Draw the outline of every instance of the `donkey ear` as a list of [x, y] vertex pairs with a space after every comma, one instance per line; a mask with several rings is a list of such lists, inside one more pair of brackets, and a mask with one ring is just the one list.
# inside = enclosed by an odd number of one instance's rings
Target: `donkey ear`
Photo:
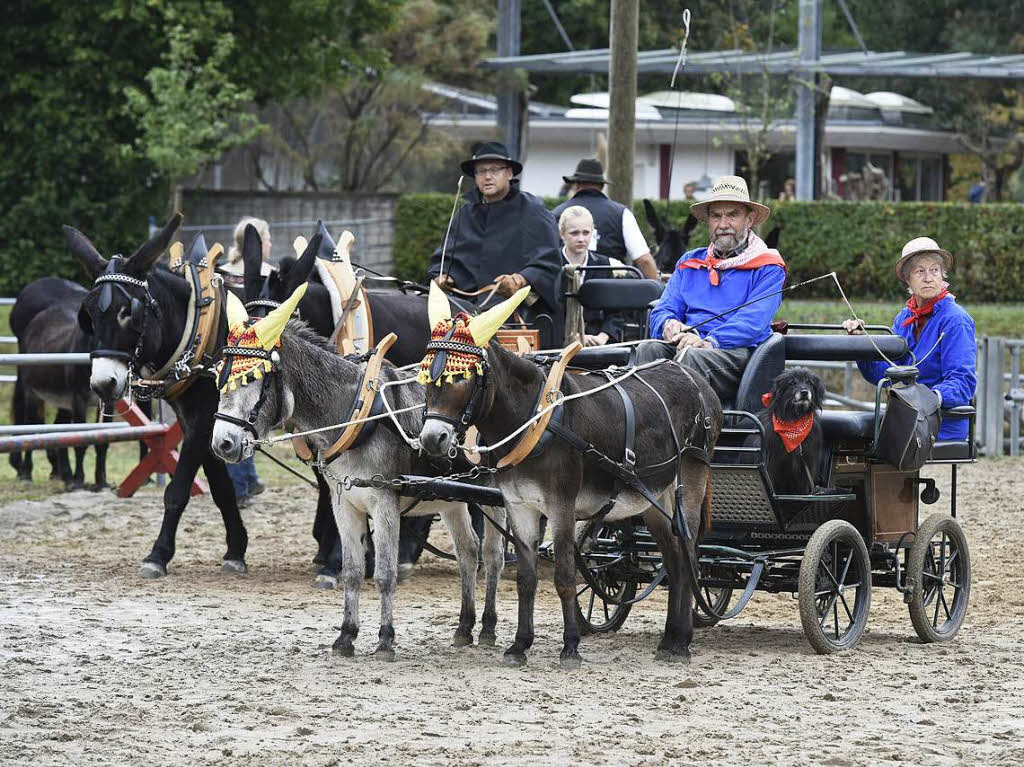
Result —
[[773, 249], [777, 249], [781, 232], [781, 226], [776, 225], [768, 234], [765, 238], [765, 243], [768, 248]]
[[125, 272], [135, 277], [142, 278], [149, 272], [161, 254], [168, 248], [169, 244], [182, 220], [181, 212], [176, 212], [162, 229], [141, 246], [128, 260], [125, 265]]
[[262, 243], [257, 229], [251, 224], [247, 224], [244, 233], [242, 248], [244, 295], [245, 301], [251, 301], [258, 297], [263, 282], [261, 273], [262, 263]]
[[336, 249], [336, 244], [323, 223], [322, 220], [318, 220], [316, 234], [321, 237], [320, 245], [316, 254], [319, 258], [329, 261], [333, 261], [333, 256]]
[[287, 280], [285, 284], [285, 290], [290, 294], [296, 290], [301, 285], [307, 282], [314, 268], [317, 256], [322, 248], [322, 234], [318, 231], [308, 242], [303, 252], [289, 271]]
[[475, 343], [479, 346], [485, 346], [495, 334], [501, 326], [514, 312], [532, 289], [527, 285], [519, 290], [509, 298], [485, 312], [470, 319], [467, 328], [473, 337]]
[[653, 205], [650, 200], [645, 198], [643, 201], [646, 219], [654, 231], [655, 239], [659, 244], [663, 239], [665, 229]]
[[62, 229], [72, 254], [76, 257], [85, 269], [90, 279], [94, 279], [104, 272], [108, 264], [108, 260], [103, 258], [86, 236], [76, 229], [65, 225]]
[[430, 284], [428, 298], [428, 325], [431, 330], [441, 321], [451, 318], [452, 314], [450, 303], [447, 297], [435, 281], [431, 281]]

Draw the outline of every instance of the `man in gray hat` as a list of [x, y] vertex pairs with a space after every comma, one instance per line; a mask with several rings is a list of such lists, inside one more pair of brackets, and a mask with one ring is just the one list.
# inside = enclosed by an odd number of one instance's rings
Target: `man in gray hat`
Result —
[[523, 166], [510, 156], [505, 146], [498, 142], [479, 142], [473, 146], [473, 156], [460, 164], [463, 173], [475, 180], [475, 189], [466, 195], [467, 200], [455, 214], [448, 235], [435, 252], [427, 272], [428, 279], [436, 279], [441, 288], [482, 303], [491, 297], [490, 285], [496, 286], [495, 293], [507, 297], [526, 285], [532, 289], [520, 311], [525, 321], [535, 323], [545, 347], [560, 345], [564, 311], [562, 307], [560, 242], [556, 220], [540, 199], [519, 189], [517, 177]]
[[648, 279], [659, 279], [658, 269], [633, 213], [628, 207], [609, 199], [603, 192], [603, 187], [609, 182], [604, 176], [602, 163], [597, 158], [585, 158], [580, 160], [573, 175], [562, 177], [570, 186], [570, 199], [557, 206], [552, 212], [557, 221], [568, 207], [578, 205], [590, 211], [594, 221], [594, 239], [590, 249], [605, 256], [636, 266]]

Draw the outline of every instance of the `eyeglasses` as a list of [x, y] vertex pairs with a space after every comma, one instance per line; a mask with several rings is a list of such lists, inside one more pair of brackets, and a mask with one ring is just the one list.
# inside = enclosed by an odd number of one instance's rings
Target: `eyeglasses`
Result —
[[510, 169], [509, 165], [505, 165], [501, 166], [491, 166], [481, 167], [479, 166], [474, 168], [474, 176], [478, 177], [489, 176], [497, 176], [503, 171]]

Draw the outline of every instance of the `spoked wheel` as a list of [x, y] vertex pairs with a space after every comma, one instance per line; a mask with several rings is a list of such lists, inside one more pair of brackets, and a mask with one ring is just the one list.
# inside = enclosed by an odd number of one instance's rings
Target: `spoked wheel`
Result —
[[596, 536], [596, 543], [590, 538], [590, 526], [586, 527], [578, 538], [577, 566], [580, 576], [577, 586], [577, 618], [582, 634], [616, 632], [623, 624], [632, 608], [632, 604], [626, 604], [635, 597], [637, 590], [637, 580], [629, 574], [633, 569], [632, 554], [623, 543], [620, 526], [602, 524]]
[[818, 654], [828, 654], [852, 648], [858, 643], [865, 629], [871, 598], [871, 567], [867, 548], [859, 532], [848, 522], [841, 520], [831, 520], [816, 530], [809, 541], [801, 563], [799, 575], [799, 600], [801, 620], [806, 637]]
[[[702, 566], [700, 573], [702, 580], [702, 584], [698, 586], [706, 602], [716, 613], [721, 614], [727, 610], [732, 598], [733, 589], [729, 587], [715, 587], [703, 585], [703, 579], [713, 577], [714, 573]], [[695, 599], [693, 609], [693, 624], [695, 628], [705, 628], [713, 626], [719, 622], [719, 618], [705, 612]]]
[[911, 589], [910, 616], [916, 632], [922, 641], [927, 643], [951, 640], [958, 632], [966, 615], [971, 583], [971, 564], [967, 541], [961, 527], [956, 520], [943, 514], [936, 514], [927, 518], [919, 528], [909, 552], [907, 567], [907, 586]]

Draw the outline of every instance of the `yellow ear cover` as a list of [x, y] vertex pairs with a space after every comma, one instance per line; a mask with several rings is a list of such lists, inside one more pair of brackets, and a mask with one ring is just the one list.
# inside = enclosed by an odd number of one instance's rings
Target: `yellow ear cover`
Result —
[[504, 323], [515, 311], [529, 293], [532, 288], [525, 286], [503, 302], [481, 314], [471, 318], [467, 327], [477, 345], [485, 346]]
[[228, 328], [229, 331], [238, 329], [240, 331], [248, 320], [248, 313], [241, 301], [233, 292], [228, 291], [226, 307]]
[[289, 298], [265, 317], [259, 320], [253, 327], [261, 347], [268, 351], [273, 349], [280, 337], [287, 323], [307, 289], [309, 283], [302, 283]]
[[431, 281], [429, 289], [428, 300], [428, 325], [431, 330], [437, 326], [438, 322], [451, 318], [451, 307], [447, 297], [435, 281]]

